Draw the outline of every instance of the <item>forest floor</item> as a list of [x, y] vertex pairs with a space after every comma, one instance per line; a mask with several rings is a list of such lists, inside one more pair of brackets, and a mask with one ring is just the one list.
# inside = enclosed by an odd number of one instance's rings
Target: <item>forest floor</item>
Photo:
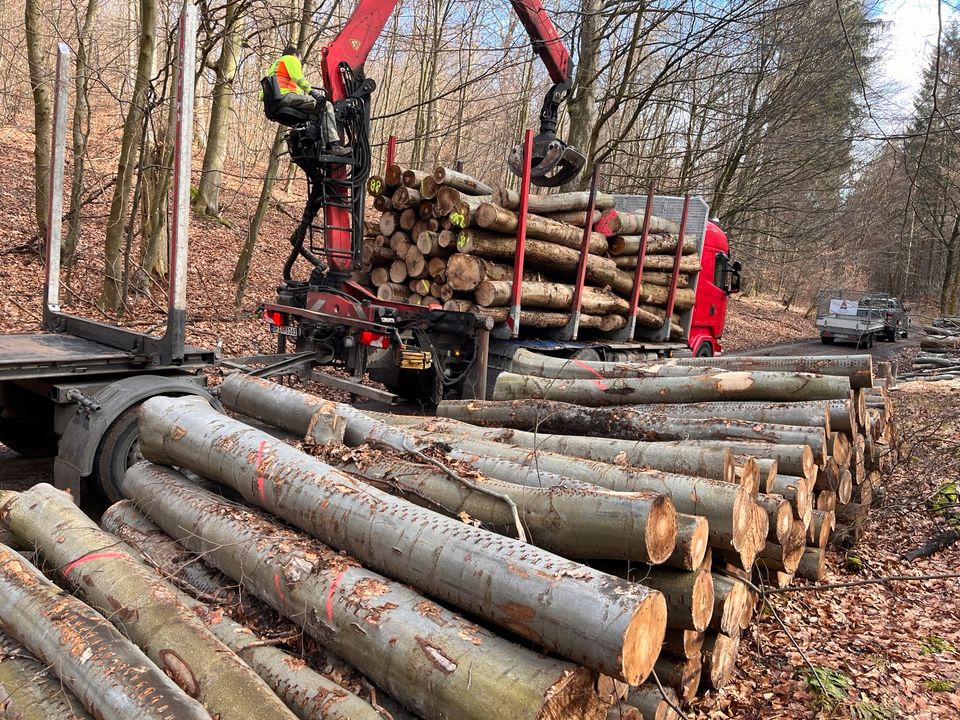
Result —
[[[960, 716], [960, 589], [955, 579], [924, 582], [888, 582], [830, 591], [800, 592], [771, 596], [770, 606], [742, 640], [736, 683], [699, 701], [689, 716], [704, 718], [786, 718], [851, 717], [875, 720], [897, 717], [944, 718]], [[874, 513], [865, 536], [853, 551], [830, 550], [827, 582], [844, 582], [901, 574], [933, 574], [954, 571], [960, 566], [960, 545], [910, 565], [899, 555], [934, 534], [938, 520], [925, 503], [943, 482], [956, 482], [960, 457], [960, 384], [910, 384], [895, 394], [902, 437], [900, 460], [888, 477], [883, 505]], [[276, 343], [256, 314], [258, 303], [273, 296], [288, 249], [287, 237], [299, 208], [302, 186], [295, 180], [289, 195], [278, 191], [256, 249], [247, 294], [237, 308], [231, 276], [260, 187], [256, 177], [244, 186], [233, 176], [228, 176], [223, 196], [227, 209], [224, 222], [193, 216], [188, 277], [191, 314], [188, 340], [197, 345], [219, 347], [225, 355], [270, 352]], [[0, 285], [0, 333], [38, 331], [44, 268], [37, 251], [30, 185], [32, 137], [14, 128], [0, 128]], [[724, 346], [730, 351], [815, 338], [812, 321], [776, 302], [760, 298], [735, 298], [730, 305]], [[110, 191], [85, 207], [82, 239], [69, 289], [74, 292], [74, 309], [91, 317], [102, 317], [95, 305], [102, 278], [102, 240]], [[0, 473], [4, 487], [27, 485], [51, 478], [52, 462], [20, 458], [0, 445]], [[126, 313], [130, 325], [142, 329], [156, 325], [163, 316], [163, 292], [155, 287], [152, 297], [132, 297]], [[832, 701], [805, 681], [812, 666], [836, 671], [831, 688], [849, 683]], [[100, 159], [105, 173], [116, 158], [105, 156]]]

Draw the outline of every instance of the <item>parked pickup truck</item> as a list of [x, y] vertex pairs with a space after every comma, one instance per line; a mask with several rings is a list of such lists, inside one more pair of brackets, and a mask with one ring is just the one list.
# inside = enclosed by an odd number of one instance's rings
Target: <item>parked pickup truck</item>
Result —
[[872, 347], [876, 338], [894, 342], [901, 337], [906, 337], [909, 331], [909, 318], [904, 307], [898, 298], [885, 293], [867, 293], [838, 289], [827, 289], [819, 293], [816, 323], [822, 343], [831, 344], [837, 340], [853, 342], [859, 347]]

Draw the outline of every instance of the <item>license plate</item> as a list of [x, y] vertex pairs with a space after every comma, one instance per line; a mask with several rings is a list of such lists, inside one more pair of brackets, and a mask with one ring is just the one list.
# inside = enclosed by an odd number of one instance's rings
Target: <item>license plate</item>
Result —
[[286, 325], [284, 326], [271, 326], [275, 333], [287, 336], [293, 337], [297, 337], [299, 334], [299, 330], [298, 326]]

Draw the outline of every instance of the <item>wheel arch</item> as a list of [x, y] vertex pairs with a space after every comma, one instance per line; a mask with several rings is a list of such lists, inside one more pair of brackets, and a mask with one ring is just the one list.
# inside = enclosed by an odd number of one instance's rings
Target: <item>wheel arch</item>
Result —
[[54, 483], [57, 488], [71, 492], [76, 503], [80, 500], [83, 479], [93, 472], [96, 453], [104, 436], [113, 423], [127, 410], [148, 398], [159, 395], [192, 395], [202, 397], [219, 410], [220, 404], [203, 385], [187, 376], [140, 375], [123, 378], [107, 386], [95, 396], [99, 408], [95, 412], [79, 407], [61, 435], [54, 467]]

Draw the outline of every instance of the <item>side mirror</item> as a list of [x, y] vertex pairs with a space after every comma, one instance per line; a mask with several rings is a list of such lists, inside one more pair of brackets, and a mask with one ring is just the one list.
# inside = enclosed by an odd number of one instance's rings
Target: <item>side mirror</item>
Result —
[[741, 289], [741, 279], [742, 263], [739, 261], [733, 261], [729, 267], [729, 277], [725, 291], [727, 295], [739, 293]]

